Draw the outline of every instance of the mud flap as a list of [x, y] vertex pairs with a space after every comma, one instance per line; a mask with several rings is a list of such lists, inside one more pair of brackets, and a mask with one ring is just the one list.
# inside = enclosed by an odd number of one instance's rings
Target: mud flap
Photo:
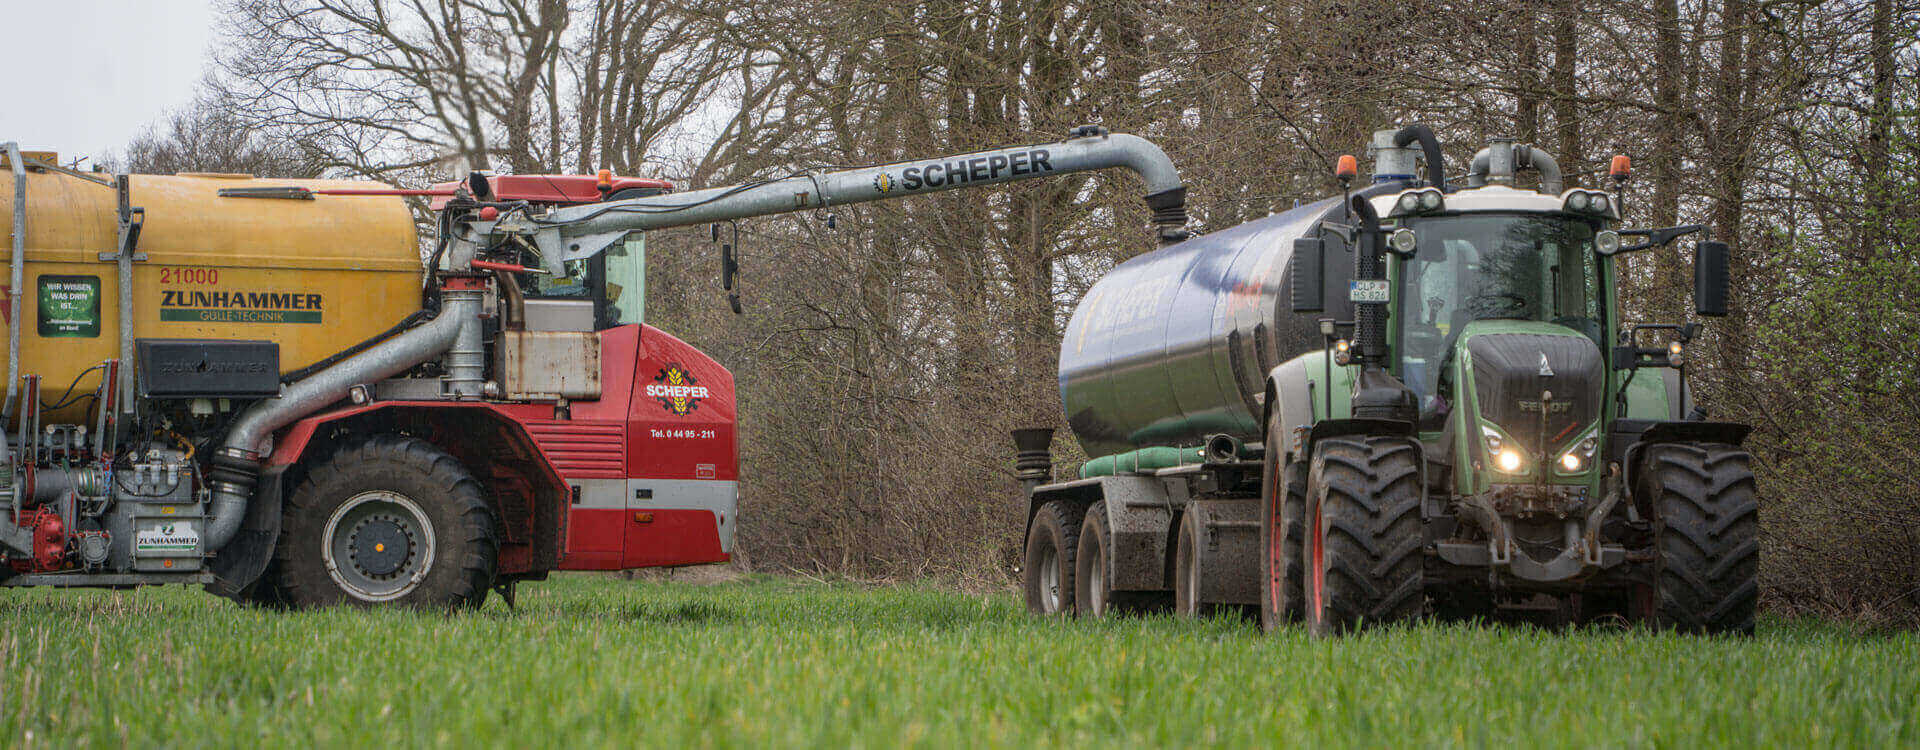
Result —
[[214, 582], [204, 585], [207, 592], [232, 599], [241, 595], [257, 582], [272, 559], [280, 531], [282, 510], [282, 477], [288, 465], [272, 466], [262, 472], [254, 496], [248, 504], [242, 527], [232, 540], [211, 558], [209, 568], [215, 577]]

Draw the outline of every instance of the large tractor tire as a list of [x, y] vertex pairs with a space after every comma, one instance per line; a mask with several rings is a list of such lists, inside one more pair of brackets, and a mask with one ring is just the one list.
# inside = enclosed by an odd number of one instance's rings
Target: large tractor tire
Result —
[[1326, 438], [1317, 443], [1308, 481], [1307, 530], [1303, 552], [1306, 597], [1304, 613], [1310, 632], [1318, 637], [1346, 633], [1362, 627], [1410, 621], [1422, 616], [1425, 608], [1422, 575], [1423, 530], [1420, 515], [1421, 494], [1417, 447], [1405, 438]]
[[394, 435], [375, 435], [344, 445], [312, 468], [288, 500], [281, 538], [276, 548], [277, 586], [290, 606], [309, 607], [344, 604], [452, 608], [480, 606], [493, 582], [497, 553], [496, 524], [477, 480], [452, 456], [422, 440]]
[[1717, 444], [1659, 444], [1646, 449], [1640, 477], [1642, 497], [1649, 501], [1654, 511], [1656, 555], [1653, 586], [1640, 614], [1657, 626], [1692, 633], [1753, 634], [1757, 598], [1758, 510], [1749, 454], [1736, 446]]
[[1277, 435], [1270, 424], [1267, 445], [1276, 447], [1268, 449], [1263, 472], [1262, 505], [1260, 526], [1263, 567], [1260, 622], [1264, 631], [1271, 632], [1286, 624], [1300, 622], [1304, 612], [1303, 546], [1306, 506], [1305, 488], [1306, 472], [1304, 465], [1297, 462], [1282, 463]]
[[286, 593], [281, 587], [277, 563], [270, 563], [257, 581], [243, 589], [231, 599], [242, 606], [274, 609], [286, 607], [288, 603]]
[[1025, 597], [1029, 611], [1035, 614], [1051, 616], [1070, 616], [1076, 613], [1075, 597], [1076, 591], [1077, 555], [1085, 509], [1084, 503], [1055, 500], [1042, 504], [1030, 526], [1023, 569]]

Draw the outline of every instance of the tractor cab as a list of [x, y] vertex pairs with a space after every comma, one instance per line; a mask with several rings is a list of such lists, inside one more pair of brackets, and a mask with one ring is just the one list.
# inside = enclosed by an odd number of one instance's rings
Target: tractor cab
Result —
[[[1444, 194], [1430, 187], [1382, 196], [1374, 200], [1393, 254], [1389, 271], [1396, 293], [1390, 318], [1394, 371], [1415, 395], [1422, 431], [1439, 432], [1454, 409], [1466, 400], [1455, 389], [1472, 375], [1455, 374], [1462, 343], [1476, 336], [1500, 333], [1581, 339], [1550, 342], [1598, 370], [1608, 341], [1611, 283], [1601, 264], [1600, 243], [1618, 244], [1618, 236], [1607, 228], [1618, 212], [1607, 193], [1572, 189], [1556, 196], [1495, 185]], [[1534, 361], [1521, 363], [1535, 374], [1561, 371]], [[1561, 403], [1562, 414], [1596, 412]], [[1604, 375], [1597, 372], [1580, 379], [1598, 387]]]
[[[562, 262], [562, 273], [516, 273], [515, 279], [525, 302], [527, 331], [591, 331], [644, 322], [645, 276], [645, 234], [636, 231], [591, 257]], [[525, 201], [543, 209], [646, 197], [672, 192], [673, 184], [664, 180], [615, 176], [605, 171], [598, 175], [482, 175], [494, 201]], [[535, 247], [525, 246], [519, 252], [518, 265], [538, 270], [547, 266]], [[462, 183], [443, 183], [432, 187], [450, 193]], [[435, 211], [443, 208], [449, 198], [441, 197], [432, 202]]]

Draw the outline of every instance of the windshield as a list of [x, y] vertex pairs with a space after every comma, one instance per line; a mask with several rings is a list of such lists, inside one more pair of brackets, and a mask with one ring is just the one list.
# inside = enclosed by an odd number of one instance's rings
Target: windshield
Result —
[[1439, 379], [1445, 355], [1463, 326], [1473, 320], [1505, 319], [1553, 322], [1581, 332], [1604, 349], [1598, 264], [1592, 245], [1595, 228], [1585, 220], [1542, 215], [1484, 214], [1416, 219], [1403, 223], [1417, 233], [1416, 256], [1404, 263], [1397, 316], [1402, 323], [1400, 350], [1404, 381], [1421, 397], [1423, 418], [1438, 412]]

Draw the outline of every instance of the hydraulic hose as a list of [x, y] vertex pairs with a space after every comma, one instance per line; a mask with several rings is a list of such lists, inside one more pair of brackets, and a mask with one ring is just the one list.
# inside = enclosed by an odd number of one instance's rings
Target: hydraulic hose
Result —
[[1410, 143], [1417, 141], [1422, 148], [1429, 184], [1443, 192], [1447, 191], [1442, 150], [1436, 136], [1428, 126], [1416, 123], [1403, 128], [1394, 135], [1393, 142], [1396, 148], [1404, 148]]

